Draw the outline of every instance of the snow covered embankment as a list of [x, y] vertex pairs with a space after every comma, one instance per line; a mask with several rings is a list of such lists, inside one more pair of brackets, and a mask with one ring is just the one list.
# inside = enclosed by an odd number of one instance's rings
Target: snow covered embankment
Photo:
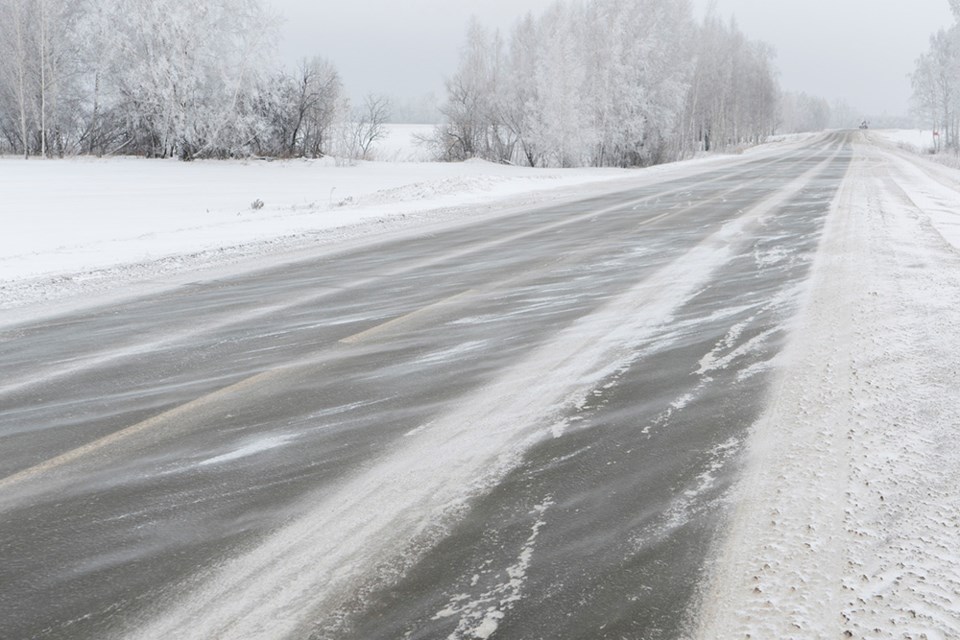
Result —
[[473, 216], [486, 214], [507, 200], [514, 206], [552, 201], [557, 189], [566, 188], [568, 193], [637, 175], [633, 172], [614, 169], [535, 170], [476, 161], [456, 164], [364, 162], [344, 167], [329, 159], [310, 161], [200, 161], [189, 163], [128, 158], [79, 158], [51, 161], [0, 158], [0, 219], [5, 233], [0, 234], [0, 308], [106, 289], [147, 278], [277, 254], [406, 228], [412, 225], [454, 219], [468, 207]]
[[944, 217], [960, 209], [957, 173], [948, 181], [942, 171], [869, 146], [859, 146], [851, 171], [828, 222], [808, 294], [767, 412], [754, 427], [745, 475], [733, 498], [736, 503], [727, 538], [717, 554], [694, 634], [699, 638], [960, 638], [960, 445], [960, 395], [956, 391], [960, 362], [960, 251], [942, 233]]

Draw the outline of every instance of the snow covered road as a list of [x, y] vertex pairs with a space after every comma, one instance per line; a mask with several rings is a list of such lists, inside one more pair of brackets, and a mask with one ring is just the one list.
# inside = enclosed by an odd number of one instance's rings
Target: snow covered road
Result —
[[957, 514], [959, 452], [950, 440], [960, 406], [950, 388], [958, 371], [957, 248], [948, 242], [958, 207], [957, 174], [872, 144], [859, 133], [838, 133], [741, 157], [639, 174], [630, 189], [442, 226], [308, 255], [265, 269], [208, 279], [67, 314], [6, 322], [0, 336], [0, 638], [601, 638], [874, 637], [953, 637], [958, 633]]
[[751, 433], [748, 470], [731, 499], [733, 513], [727, 540], [712, 569], [712, 581], [704, 596], [698, 638], [960, 638], [960, 484], [956, 481], [960, 463], [960, 396], [955, 389], [960, 373], [960, 238], [955, 232], [960, 196], [957, 172], [861, 141], [856, 146], [851, 169], [827, 226], [806, 300], [768, 408]]

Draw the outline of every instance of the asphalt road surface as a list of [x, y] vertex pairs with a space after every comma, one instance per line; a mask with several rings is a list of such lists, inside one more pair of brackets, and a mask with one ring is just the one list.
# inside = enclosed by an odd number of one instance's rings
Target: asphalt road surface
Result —
[[707, 168], [697, 175], [300, 261], [291, 265], [172, 289], [165, 293], [0, 329], [0, 638], [334, 638], [341, 639], [450, 638], [678, 638], [689, 620], [710, 547], [724, 520], [725, 491], [736, 476], [749, 426], [763, 409], [790, 321], [797, 309], [831, 202], [845, 174], [852, 153], [844, 133]]

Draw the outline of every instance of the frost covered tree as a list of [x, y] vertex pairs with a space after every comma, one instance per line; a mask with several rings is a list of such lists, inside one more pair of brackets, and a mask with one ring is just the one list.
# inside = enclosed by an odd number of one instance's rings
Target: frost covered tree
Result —
[[960, 154], [960, 0], [948, 0], [954, 16], [954, 24], [931, 35], [928, 50], [917, 59], [911, 78], [913, 90], [913, 103], [917, 116], [939, 133], [937, 139], [937, 150], [945, 148]]
[[258, 137], [258, 148], [260, 153], [285, 157], [321, 157], [331, 152], [334, 139], [334, 128], [348, 117], [349, 108], [340, 75], [332, 63], [320, 56], [301, 62], [294, 74], [278, 73], [261, 87], [258, 111], [264, 119], [266, 127]]
[[591, 130], [596, 138], [591, 164], [624, 166], [654, 164], [675, 157], [679, 145], [681, 117], [690, 88], [693, 49], [690, 44], [696, 31], [688, 2], [599, 0], [592, 5], [592, 15], [583, 22], [594, 27], [585, 43], [604, 41], [604, 46], [593, 48], [587, 76], [586, 101], [592, 108]]
[[538, 94], [535, 82], [541, 53], [538, 49], [537, 27], [533, 14], [529, 13], [516, 24], [511, 34], [507, 64], [509, 70], [502, 85], [501, 102], [501, 112], [502, 124], [512, 137], [513, 141], [512, 153], [507, 161], [519, 161], [532, 167], [537, 166], [543, 161], [543, 150], [534, 135], [534, 120], [532, 116], [538, 99]]
[[504, 130], [508, 130], [499, 114], [498, 93], [502, 85], [503, 45], [499, 33], [490, 33], [474, 17], [468, 27], [466, 44], [462, 50], [458, 70], [446, 81], [447, 101], [440, 109], [446, 123], [436, 131], [436, 141], [441, 158], [447, 160], [461, 160], [478, 157], [505, 161], [503, 147], [510, 145], [500, 137]]
[[803, 92], [788, 92], [783, 94], [781, 101], [780, 123], [778, 130], [785, 133], [812, 132], [821, 131], [829, 127], [833, 119], [833, 110], [829, 102], [825, 99], [807, 94]]
[[583, 156], [590, 146], [586, 139], [590, 133], [585, 130], [586, 118], [583, 89], [586, 72], [585, 61], [581, 53], [582, 35], [579, 30], [582, 25], [576, 18], [576, 13], [557, 3], [542, 16], [538, 35], [541, 48], [540, 62], [534, 76], [535, 99], [527, 104], [531, 111], [531, 119], [528, 134], [534, 145], [541, 149], [546, 163], [552, 166], [580, 166], [587, 163]]
[[71, 94], [71, 75], [75, 69], [70, 55], [74, 41], [68, 28], [76, 8], [77, 2], [45, 0], [7, 0], [0, 4], [0, 133], [10, 146], [26, 156], [64, 153], [69, 115], [66, 107]]
[[27, 154], [124, 153], [161, 157], [224, 157], [248, 153], [266, 127], [265, 116], [258, 108], [273, 50], [273, 22], [258, 0], [212, 0], [201, 3], [184, 0], [3, 0], [0, 4], [0, 147]]
[[[940, 131], [940, 139], [947, 148], [956, 150], [960, 149], [960, 70], [960, 27], [955, 25], [948, 29], [939, 31], [930, 37], [930, 49], [920, 56], [916, 62], [914, 71], [911, 77], [914, 107], [920, 116], [936, 130]], [[952, 5], [956, 14], [956, 3]]]
[[387, 136], [386, 123], [390, 120], [391, 110], [390, 100], [386, 96], [369, 94], [364, 99], [364, 104], [354, 113], [354, 135], [359, 156], [364, 159], [369, 159], [373, 145]]
[[30, 53], [33, 41], [30, 28], [30, 3], [25, 0], [11, 0], [0, 5], [0, 71], [0, 127], [6, 140], [11, 147], [20, 151], [25, 158], [30, 155], [29, 130], [33, 125], [30, 95], [31, 74]]
[[268, 34], [263, 27], [268, 22], [257, 0], [213, 0], [199, 4], [188, 0], [102, 0], [110, 3], [108, 12], [115, 33], [108, 51], [110, 78], [115, 85], [119, 106], [132, 145], [150, 156], [209, 157], [223, 157], [239, 153], [253, 135], [249, 101], [261, 74]]
[[631, 166], [652, 164], [679, 157], [711, 138], [717, 148], [763, 139], [775, 126], [779, 90], [769, 48], [747, 40], [733, 27], [714, 20], [697, 26], [688, 0], [592, 0], [581, 3], [555, 3], [539, 16], [528, 15], [517, 23], [506, 43], [473, 20], [458, 70], [447, 82], [446, 122], [437, 132], [444, 159], [483, 158], [499, 162], [523, 163], [533, 166]]
[[75, 151], [83, 153], [102, 155], [109, 154], [120, 146], [124, 137], [116, 112], [119, 104], [116, 83], [111, 82], [110, 65], [110, 53], [116, 45], [113, 40], [117, 34], [113, 29], [108, 4], [94, 0], [87, 0], [81, 4], [73, 19], [71, 32], [75, 41], [74, 45], [78, 90], [74, 99], [74, 116], [77, 120]]
[[704, 150], [719, 150], [760, 141], [775, 130], [777, 120], [779, 89], [772, 62], [773, 54], [771, 49], [762, 43], [748, 41], [733, 21], [725, 22], [712, 15], [708, 15], [698, 33], [696, 60], [687, 110], [689, 140], [696, 142], [696, 148]]

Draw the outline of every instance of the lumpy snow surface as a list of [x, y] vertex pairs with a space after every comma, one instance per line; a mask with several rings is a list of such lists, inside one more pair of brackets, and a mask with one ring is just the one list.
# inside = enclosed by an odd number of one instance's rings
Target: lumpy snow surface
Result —
[[752, 430], [745, 475], [732, 498], [729, 528], [712, 564], [694, 635], [698, 638], [960, 638], [960, 484], [960, 447], [956, 446], [960, 397], [956, 392], [960, 361], [960, 240], [955, 227], [960, 204], [960, 174], [901, 152], [862, 143], [827, 224], [807, 297], [766, 412]]

